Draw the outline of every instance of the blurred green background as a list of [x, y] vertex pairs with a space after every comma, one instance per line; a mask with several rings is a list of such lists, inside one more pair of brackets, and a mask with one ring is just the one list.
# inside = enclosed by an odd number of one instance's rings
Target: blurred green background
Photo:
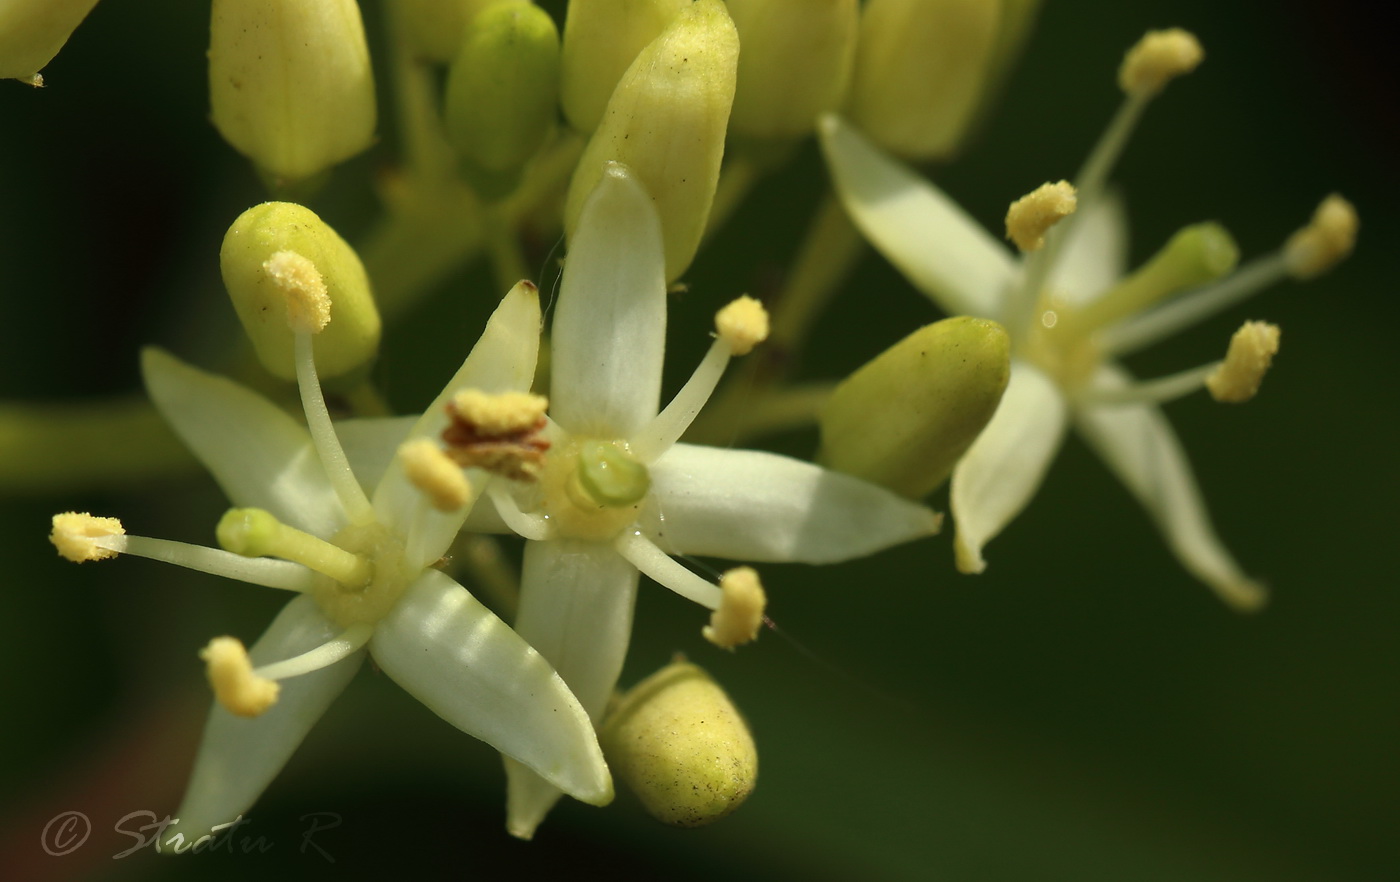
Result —
[[[6, 559], [0, 644], [0, 858], [9, 878], [244, 878], [251, 873], [379, 873], [488, 878], [514, 871], [679, 878], [1074, 880], [1360, 880], [1396, 878], [1400, 724], [1399, 605], [1392, 556], [1399, 494], [1395, 277], [1384, 267], [1397, 233], [1397, 123], [1394, 61], [1378, 13], [1359, 3], [1048, 0], [1023, 62], [968, 156], [935, 174], [937, 180], [994, 229], [1010, 201], [1043, 181], [1071, 175], [1118, 101], [1112, 79], [1123, 50], [1148, 27], [1187, 26], [1202, 38], [1208, 61], [1154, 105], [1115, 177], [1127, 193], [1136, 261], [1189, 221], [1220, 219], [1250, 256], [1273, 249], [1333, 189], [1354, 200], [1363, 222], [1353, 261], [1311, 285], [1285, 285], [1131, 361], [1148, 377], [1216, 359], [1241, 319], [1279, 322], [1285, 345], [1259, 399], [1239, 409], [1192, 397], [1167, 409], [1193, 459], [1221, 534], [1247, 570], [1273, 585], [1273, 605], [1253, 618], [1233, 614], [1177, 566], [1138, 507], [1079, 441], [1070, 441], [1033, 504], [989, 549], [985, 576], [956, 574], [947, 535], [842, 567], [765, 567], [776, 633], [731, 656], [701, 641], [697, 610], [654, 585], [644, 586], [625, 682], [637, 681], [680, 650], [714, 673], [749, 717], [761, 749], [761, 784], [747, 806], [713, 828], [683, 832], [657, 826], [627, 797], [606, 810], [562, 803], [529, 845], [503, 833], [503, 777], [497, 755], [443, 723], [378, 673], [362, 671], [251, 814], [249, 833], [274, 843], [271, 851], [165, 863], [147, 850], [113, 861], [137, 841], [113, 828], [129, 812], [174, 812], [209, 700], [196, 650], [217, 633], [254, 639], [283, 601], [269, 592], [134, 559], [77, 567], [57, 559], [45, 538], [50, 514], [68, 508], [122, 516], [131, 531], [207, 544], [224, 501], [199, 471], [129, 487], [6, 494], [0, 505]], [[233, 318], [217, 276], [217, 247], [229, 221], [264, 195], [253, 175], [206, 122], [207, 3], [105, 0], [48, 69], [44, 91], [0, 81], [0, 397], [73, 402], [138, 391], [137, 349], [154, 342], [211, 369], [235, 360]], [[672, 310], [669, 388], [676, 388], [702, 353], [713, 308], [742, 290], [770, 293], [797, 243], [823, 173], [810, 144], [787, 171], [763, 184], [699, 258]], [[378, 375], [397, 407], [421, 406], [461, 358], [497, 295], [483, 266], [471, 266], [389, 332]], [[870, 255], [819, 329], [805, 377], [839, 377], [936, 313], [880, 259]], [[376, 207], [365, 179], [393, 158], [388, 114], [383, 145], [337, 171], [337, 190], [312, 205], [354, 242]], [[63, 811], [83, 811], [94, 827], [83, 849], [55, 858], [40, 848], [45, 823]], [[302, 848], [312, 812], [341, 819]], [[807, 456], [815, 436], [775, 438], [777, 449]]]

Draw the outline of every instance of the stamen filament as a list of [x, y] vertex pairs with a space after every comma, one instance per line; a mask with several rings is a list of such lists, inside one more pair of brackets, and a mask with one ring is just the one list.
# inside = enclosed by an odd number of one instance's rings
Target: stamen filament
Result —
[[1125, 405], [1154, 403], [1161, 404], [1180, 398], [1204, 388], [1206, 379], [1223, 364], [1218, 361], [1153, 380], [1116, 388], [1089, 387], [1079, 394], [1077, 401], [1083, 405]]
[[1187, 295], [1125, 320], [1116, 326], [1105, 327], [1099, 334], [1098, 343], [1106, 356], [1120, 356], [1136, 352], [1249, 298], [1265, 288], [1277, 283], [1288, 276], [1287, 264], [1281, 252], [1251, 261], [1221, 281], [1204, 286]]
[[724, 595], [718, 586], [687, 569], [638, 532], [628, 531], [619, 536], [614, 543], [615, 549], [644, 574], [683, 597], [712, 610], [719, 609]]
[[661, 412], [631, 440], [633, 453], [644, 464], [652, 464], [674, 444], [679, 440], [712, 395], [731, 358], [732, 348], [723, 338], [715, 340], [691, 377]]
[[127, 535], [107, 537], [97, 541], [98, 545], [118, 552], [173, 564], [189, 569], [265, 587], [298, 592], [310, 591], [313, 573], [300, 563], [264, 558], [249, 558], [228, 551], [176, 541], [140, 536]]
[[294, 336], [295, 359], [298, 384], [306, 418], [315, 449], [327, 476], [351, 523], [361, 525], [374, 521], [374, 512], [366, 495], [352, 471], [332, 425], [319, 382], [314, 361], [312, 335], [306, 332], [297, 332]]
[[367, 643], [374, 631], [373, 625], [361, 623], [349, 627], [339, 635], [320, 646], [292, 658], [256, 668], [252, 671], [253, 675], [271, 680], [283, 680], [309, 673], [331, 666], [358, 651]]
[[501, 518], [512, 531], [528, 540], [542, 540], [550, 538], [552, 531], [548, 519], [541, 515], [523, 512], [505, 487], [493, 481], [486, 487], [486, 492]]

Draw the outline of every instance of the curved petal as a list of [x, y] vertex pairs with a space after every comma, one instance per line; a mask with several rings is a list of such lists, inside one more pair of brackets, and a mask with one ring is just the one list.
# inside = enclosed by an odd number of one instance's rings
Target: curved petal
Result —
[[[1264, 586], [1246, 577], [1215, 534], [1185, 452], [1159, 407], [1152, 405], [1123, 405], [1076, 409], [1075, 427], [1152, 516], [1169, 547], [1187, 570], [1211, 587], [1228, 604], [1244, 611], [1260, 608], [1268, 596]], [[1106, 365], [1099, 370], [1095, 383], [1109, 388], [1128, 384], [1131, 380], [1122, 369]]]
[[[362, 650], [321, 670], [282, 681], [278, 700], [268, 711], [256, 718], [235, 717], [216, 703], [210, 714], [187, 790], [177, 814], [178, 822], [169, 827], [161, 848], [169, 844], [182, 850], [210, 832], [214, 826], [230, 823], [249, 809], [284, 766], [307, 733], [357, 672], [365, 654]], [[301, 595], [288, 604], [249, 651], [253, 663], [259, 666], [286, 659], [323, 645], [343, 630], [326, 619], [310, 595]], [[171, 840], [177, 833], [182, 838], [177, 842]]]
[[[638, 571], [607, 544], [593, 542], [553, 540], [527, 542], [523, 565], [521, 597], [516, 631], [553, 664], [593, 720], [599, 720], [618, 678], [630, 638]], [[507, 828], [514, 835], [527, 839], [560, 795], [557, 789], [519, 764], [507, 761]]]
[[1070, 304], [1083, 304], [1092, 300], [1118, 281], [1125, 273], [1128, 254], [1128, 233], [1126, 213], [1122, 198], [1111, 192], [1077, 212], [1059, 256], [1049, 275], [1048, 287]]
[[335, 423], [336, 433], [354, 472], [360, 479], [362, 484], [372, 487], [378, 486], [394, 460], [399, 446], [420, 419], [417, 415], [392, 417], [363, 417], [340, 420]]
[[406, 591], [391, 613], [379, 623], [370, 641], [370, 651], [377, 664], [403, 688], [449, 723], [525, 764], [569, 794], [591, 803], [605, 803], [612, 798], [611, 780], [589, 718], [562, 679], [536, 650], [453, 580], [437, 570], [428, 570]]
[[950, 504], [956, 527], [955, 548], [958, 569], [966, 573], [980, 573], [986, 568], [981, 549], [1024, 509], [1039, 486], [1050, 463], [1062, 442], [1067, 422], [1067, 405], [1055, 384], [1039, 370], [1022, 361], [1013, 361], [1010, 381], [995, 415], [953, 471], [950, 493]]
[[658, 413], [665, 338], [666, 290], [661, 232], [654, 205], [639, 182], [619, 164], [612, 163], [586, 202], [567, 256], [552, 335], [551, 413], [555, 420], [573, 434], [609, 438], [629, 437]]
[[[436, 398], [388, 452], [391, 460], [400, 442], [423, 436], [437, 438], [448, 423], [447, 404], [457, 392], [470, 388], [493, 394], [528, 391], [534, 379], [541, 331], [541, 317], [537, 287], [524, 280], [511, 289], [490, 317], [482, 334], [465, 361]], [[374, 506], [378, 519], [400, 535], [412, 538], [407, 548], [413, 566], [425, 566], [440, 557], [449, 547], [467, 514], [465, 510], [452, 513], [440, 513], [427, 504], [422, 493], [406, 479], [401, 468], [387, 467], [375, 486]]]
[[948, 314], [998, 318], [1004, 293], [1019, 275], [1019, 265], [1010, 252], [948, 196], [896, 160], [883, 153], [837, 115], [828, 114], [819, 125], [821, 141], [837, 194], [851, 217], [872, 244], [918, 288]]
[[893, 545], [936, 533], [942, 519], [933, 511], [871, 483], [809, 463], [771, 453], [676, 444], [651, 467], [652, 495], [659, 519], [651, 537], [661, 549], [677, 554], [694, 554], [763, 562], [831, 563], [864, 556]]
[[289, 525], [320, 536], [331, 536], [346, 524], [342, 508], [311, 445], [309, 434], [303, 425], [265, 399], [238, 384], [187, 365], [163, 350], [149, 347], [142, 351], [142, 370], [149, 396], [168, 423], [209, 471], [234, 505], [264, 508]]

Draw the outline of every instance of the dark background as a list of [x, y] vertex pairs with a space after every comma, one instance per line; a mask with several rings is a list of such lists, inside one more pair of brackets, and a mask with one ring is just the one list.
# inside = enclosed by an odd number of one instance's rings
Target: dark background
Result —
[[[653, 823], [626, 797], [606, 810], [561, 803], [530, 845], [503, 833], [503, 777], [495, 753], [444, 724], [382, 676], [362, 672], [254, 810], [248, 832], [274, 843], [271, 852], [164, 863], [148, 852], [110, 860], [136, 841], [112, 828], [131, 811], [174, 812], [209, 699], [195, 651], [216, 633], [254, 638], [283, 601], [272, 593], [134, 559], [79, 568], [58, 559], [45, 539], [50, 514], [67, 508], [121, 515], [132, 531], [207, 544], [224, 501], [198, 470], [128, 488], [5, 494], [0, 515], [6, 565], [0, 621], [0, 858], [23, 878], [244, 878], [256, 872], [399, 872], [469, 878], [548, 869], [591, 875], [816, 879], [1359, 880], [1395, 878], [1400, 695], [1395, 636], [1400, 614], [1392, 552], [1397, 523], [1396, 277], [1384, 267], [1396, 235], [1396, 89], [1386, 30], [1362, 4], [1142, 0], [1136, 3], [1048, 1], [1023, 61], [980, 139], [937, 180], [992, 227], [1010, 201], [1045, 180], [1070, 176], [1118, 102], [1112, 79], [1123, 50], [1148, 27], [1188, 26], [1202, 38], [1208, 61], [1151, 108], [1115, 178], [1127, 193], [1136, 261], [1190, 221], [1220, 219], [1251, 256], [1271, 251], [1333, 189], [1353, 199], [1363, 220], [1356, 258], [1308, 285], [1287, 284], [1130, 361], [1140, 376], [1159, 375], [1214, 359], [1243, 318], [1279, 322], [1285, 345], [1259, 399], [1240, 409], [1193, 397], [1167, 408], [1193, 459], [1221, 534], [1246, 569], [1271, 583], [1275, 601], [1259, 616], [1235, 615], [1180, 569], [1130, 498], [1082, 444], [1071, 439], [1032, 506], [991, 547], [985, 576], [957, 575], [946, 536], [838, 567], [766, 567], [772, 615], [797, 644], [773, 633], [732, 656], [700, 640], [698, 610], [651, 584], [644, 586], [625, 682], [635, 681], [681, 650], [716, 674], [750, 718], [762, 752], [761, 785], [747, 806], [712, 829], [676, 832]], [[206, 122], [206, 3], [104, 0], [45, 73], [44, 91], [0, 81], [0, 392], [6, 400], [79, 400], [138, 391], [137, 349], [154, 342], [213, 369], [234, 359], [232, 319], [217, 276], [217, 246], [232, 217], [264, 196], [254, 176]], [[741, 290], [766, 291], [789, 258], [816, 197], [820, 166], [810, 144], [790, 170], [763, 185], [698, 260], [671, 315], [673, 389], [700, 356], [712, 309]], [[497, 295], [484, 267], [472, 266], [389, 332], [378, 375], [398, 407], [420, 407], [459, 361]], [[819, 329], [808, 377], [839, 377], [936, 313], [873, 255]], [[314, 206], [354, 242], [375, 206], [364, 178], [393, 156], [387, 112], [384, 144], [336, 172], [338, 189]], [[58, 859], [40, 849], [45, 822], [62, 811], [83, 811], [95, 827], [84, 848]], [[335, 863], [300, 842], [315, 812], [338, 814], [342, 824], [314, 837]], [[811, 453], [813, 435], [776, 439], [785, 452]]]

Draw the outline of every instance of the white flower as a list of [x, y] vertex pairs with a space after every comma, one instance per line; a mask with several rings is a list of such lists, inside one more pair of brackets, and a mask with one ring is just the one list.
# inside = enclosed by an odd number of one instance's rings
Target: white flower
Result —
[[[611, 163], [584, 208], [566, 264], [552, 335], [551, 421], [544, 431], [551, 445], [537, 481], [495, 481], [488, 490], [503, 520], [527, 539], [517, 631], [554, 664], [594, 720], [599, 720], [620, 673], [630, 636], [639, 572], [707, 608], [719, 609], [726, 592], [672, 560], [670, 553], [762, 561], [834, 562], [854, 558], [937, 531], [939, 520], [933, 512], [875, 486], [807, 463], [765, 452], [711, 448], [675, 443], [709, 396], [729, 359], [766, 334], [765, 318], [752, 300], [720, 312], [718, 338], [693, 377], [664, 410], [659, 410], [667, 298], [661, 233], [651, 199], [624, 167]], [[558, 787], [516, 763], [508, 762], [508, 830], [527, 839], [559, 796]], [[728, 631], [727, 621], [709, 633]]]
[[[946, 312], [1001, 320], [1013, 337], [1011, 380], [996, 415], [954, 471], [951, 488], [958, 565], [965, 573], [983, 570], [982, 548], [1030, 502], [1071, 423], [1149, 512], [1182, 564], [1233, 606], [1250, 610], [1265, 601], [1265, 589], [1245, 576], [1215, 535], [1185, 453], [1157, 404], [1200, 387], [1220, 365], [1212, 364], [1152, 383], [1136, 384], [1113, 357], [1130, 353], [1226, 307], [1288, 274], [1304, 278], [1343, 257], [1355, 235], [1355, 215], [1340, 197], [1329, 197], [1313, 220], [1281, 253], [1257, 260], [1231, 275], [1160, 306], [1154, 301], [1196, 283], [1142, 284], [1154, 263], [1124, 280], [1127, 234], [1121, 203], [1103, 190], [1103, 178], [1148, 95], [1130, 95], [1125, 109], [1082, 173], [1076, 213], [1071, 186], [1049, 185], [1027, 199], [1036, 200], [1024, 262], [978, 225], [947, 195], [886, 154], [834, 115], [822, 120], [822, 142], [838, 195], [859, 229], [911, 282]], [[1215, 261], [1224, 272], [1233, 267], [1234, 246], [1222, 229], [1202, 225], [1188, 231], [1209, 241], [1191, 252], [1202, 265]], [[1068, 212], [1074, 212], [1042, 251], [1036, 235]], [[1326, 258], [1310, 261], [1303, 244], [1326, 252]], [[1266, 367], [1268, 358], [1260, 355], [1252, 363]]]
[[[264, 511], [233, 510], [220, 525], [220, 541], [285, 558], [247, 557], [221, 550], [120, 534], [116, 521], [65, 515], [55, 519], [55, 542], [67, 556], [83, 560], [127, 552], [298, 593], [251, 649], [251, 666], [238, 641], [219, 637], [204, 653], [220, 701], [211, 712], [188, 790], [164, 844], [179, 851], [247, 810], [277, 774], [314, 723], [353, 677], [368, 651], [380, 669], [444, 719], [528, 766], [578, 799], [602, 805], [612, 798], [612, 785], [589, 718], [562, 680], [536, 651], [434, 564], [448, 548], [467, 514], [470, 498], [451, 511], [438, 511], [406, 475], [407, 463], [386, 468], [369, 499], [352, 472], [326, 410], [311, 359], [310, 334], [298, 334], [298, 377], [310, 431], [266, 400], [233, 382], [201, 372], [156, 349], [144, 352], [143, 367], [151, 398], [175, 430], [209, 469], [234, 504]], [[540, 314], [536, 289], [523, 282], [503, 300], [471, 354], [431, 409], [404, 436], [400, 420], [395, 444], [438, 435], [446, 423], [444, 406], [451, 393], [465, 387], [499, 391], [530, 383], [539, 339]], [[327, 572], [370, 574], [339, 581]]]

